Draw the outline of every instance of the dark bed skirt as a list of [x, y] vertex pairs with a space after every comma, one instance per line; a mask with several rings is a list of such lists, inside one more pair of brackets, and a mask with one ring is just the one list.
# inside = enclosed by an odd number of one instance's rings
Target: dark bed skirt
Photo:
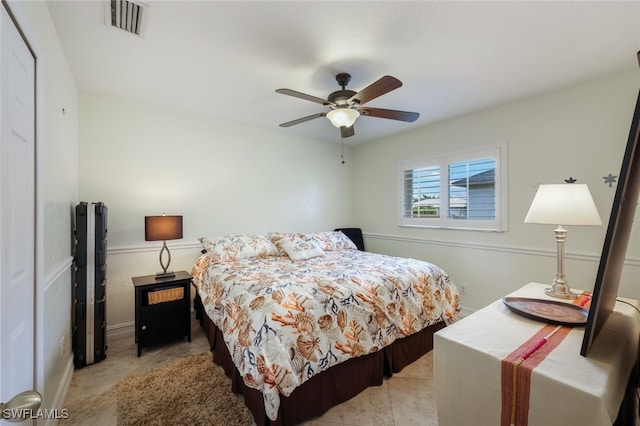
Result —
[[[288, 397], [281, 397], [278, 418], [272, 422], [266, 415], [261, 391], [246, 387], [231, 358], [223, 339], [222, 333], [211, 321], [206, 314], [200, 316], [201, 325], [211, 345], [214, 362], [223, 367], [226, 375], [231, 378], [231, 385], [233, 392], [242, 394], [246, 405], [252, 413], [257, 425], [293, 425], [320, 415], [332, 407], [350, 399], [368, 387], [381, 385], [385, 376], [389, 377], [431, 350], [433, 346], [433, 334], [445, 326], [444, 322], [435, 324], [413, 335], [397, 340], [391, 345], [378, 352], [356, 358], [334, 366], [305, 382]], [[196, 311], [200, 308], [196, 304]]]

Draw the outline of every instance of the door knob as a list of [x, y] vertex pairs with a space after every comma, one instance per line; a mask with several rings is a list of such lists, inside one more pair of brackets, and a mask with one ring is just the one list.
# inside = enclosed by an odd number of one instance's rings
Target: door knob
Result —
[[25, 391], [18, 394], [5, 403], [0, 403], [0, 417], [9, 422], [15, 423], [20, 422], [26, 419], [26, 414], [38, 409], [42, 401], [41, 395], [36, 390], [28, 390], [30, 391]]

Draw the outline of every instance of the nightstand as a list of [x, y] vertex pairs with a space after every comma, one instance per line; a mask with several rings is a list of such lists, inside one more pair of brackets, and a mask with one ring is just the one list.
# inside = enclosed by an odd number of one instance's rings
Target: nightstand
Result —
[[[560, 327], [526, 318], [513, 312], [500, 299], [434, 334], [434, 385], [439, 426], [470, 424], [493, 425], [508, 421], [512, 415], [527, 419], [528, 425], [579, 425], [583, 426], [618, 425], [634, 425], [638, 414], [635, 408], [636, 372], [640, 326], [637, 309], [640, 305], [637, 300], [626, 299], [625, 303], [615, 302], [614, 314], [607, 319], [587, 358], [580, 355], [585, 327]], [[518, 359], [512, 355], [527, 353], [527, 360], [535, 362], [529, 371], [529, 378], [514, 386], [503, 366]], [[530, 283], [508, 296], [558, 301], [543, 292], [548, 284]], [[534, 336], [546, 329], [553, 330], [554, 335], [546, 334], [543, 339]], [[527, 376], [516, 376], [514, 382]]]
[[132, 278], [135, 294], [135, 337], [137, 345], [137, 356], [140, 358], [142, 347], [148, 344], [173, 338], [187, 337], [188, 341], [191, 342], [190, 306], [190, 289], [191, 275], [184, 271], [175, 272], [175, 277], [158, 279], [153, 275], [141, 276]]

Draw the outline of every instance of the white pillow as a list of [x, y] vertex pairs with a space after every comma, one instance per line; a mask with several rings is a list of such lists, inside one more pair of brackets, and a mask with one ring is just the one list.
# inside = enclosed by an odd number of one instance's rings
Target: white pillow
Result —
[[292, 240], [284, 241], [280, 244], [291, 260], [304, 260], [325, 255], [324, 251], [313, 241], [305, 241], [297, 237]]
[[357, 250], [357, 246], [341, 231], [331, 231], [329, 232], [317, 232], [309, 234], [305, 234], [301, 236], [303, 240], [315, 242], [319, 247], [325, 251], [352, 250]]
[[262, 258], [276, 255], [276, 247], [269, 239], [262, 235], [224, 235], [226, 236], [208, 237], [201, 237], [200, 241], [208, 252], [213, 262], [237, 261], [237, 260], [251, 258]]

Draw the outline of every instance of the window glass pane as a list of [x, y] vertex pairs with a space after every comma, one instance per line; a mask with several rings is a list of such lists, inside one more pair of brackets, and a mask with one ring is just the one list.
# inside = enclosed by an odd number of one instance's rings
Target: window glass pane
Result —
[[403, 218], [436, 218], [440, 217], [440, 167], [430, 167], [428, 168], [421, 168], [404, 170], [403, 175], [403, 187], [404, 191]]
[[506, 214], [508, 203], [508, 190], [507, 147], [505, 143], [430, 157], [410, 159], [399, 163], [398, 174], [399, 178], [400, 202], [398, 217], [400, 226], [468, 230], [482, 230], [504, 232], [508, 230], [508, 218]]
[[495, 176], [496, 162], [494, 158], [486, 158], [476, 160], [453, 163], [449, 164], [449, 188], [448, 215], [449, 219], [492, 220], [496, 220], [496, 193]]

